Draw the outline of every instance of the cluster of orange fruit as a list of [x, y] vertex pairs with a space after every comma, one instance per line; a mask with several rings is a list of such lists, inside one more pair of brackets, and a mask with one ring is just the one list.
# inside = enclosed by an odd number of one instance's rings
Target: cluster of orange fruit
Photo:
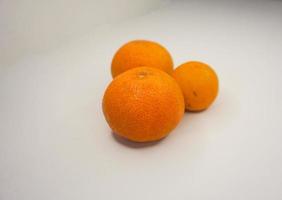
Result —
[[206, 64], [194, 61], [185, 63], [181, 65], [174, 70], [172, 57], [164, 47], [155, 42], [143, 40], [134, 40], [122, 46], [116, 53], [113, 58], [111, 68], [113, 79], [106, 90], [103, 99], [103, 111], [106, 119], [113, 132], [131, 141], [140, 142], [156, 141], [168, 135], [177, 125], [183, 117], [185, 110], [190, 111], [201, 111], [209, 107], [215, 99], [218, 93], [218, 79], [214, 70]]

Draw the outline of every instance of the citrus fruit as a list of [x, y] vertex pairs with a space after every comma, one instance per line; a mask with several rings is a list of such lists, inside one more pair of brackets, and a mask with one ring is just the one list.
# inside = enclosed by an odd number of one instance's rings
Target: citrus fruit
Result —
[[155, 42], [143, 40], [135, 40], [125, 44], [120, 48], [118, 50], [115, 54], [112, 60], [111, 68], [112, 76], [115, 77], [129, 69], [135, 68], [136, 67], [149, 66], [153, 68], [157, 68], [162, 70], [170, 74], [173, 72], [173, 62], [171, 57], [168, 51], [164, 47], [159, 44]]
[[177, 126], [185, 111], [183, 94], [176, 81], [168, 74], [158, 69], [146, 67], [139, 67], [127, 71], [116, 77], [107, 88], [104, 94], [103, 101], [103, 110], [106, 120], [114, 133], [133, 141], [140, 142], [153, 141], [161, 139], [167, 135]]
[[178, 83], [183, 93], [185, 101], [185, 108], [190, 111], [200, 111], [205, 109], [209, 107], [215, 99], [218, 93], [218, 79], [216, 74], [214, 70], [209, 66], [207, 64], [195, 61], [191, 61], [193, 62], [188, 62], [181, 65], [174, 70], [173, 76]]

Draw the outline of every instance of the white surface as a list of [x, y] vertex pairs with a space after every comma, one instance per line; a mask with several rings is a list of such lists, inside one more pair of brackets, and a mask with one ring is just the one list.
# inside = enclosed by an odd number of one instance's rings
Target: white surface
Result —
[[[78, 200], [144, 199], [223, 200], [277, 200], [282, 198], [282, 113], [281, 94], [282, 52], [282, 1], [202, 2], [186, 2], [173, 2], [166, 7], [145, 16], [133, 19], [114, 25], [109, 25], [98, 28], [84, 37], [53, 51], [43, 54], [35, 54], [27, 56], [16, 64], [2, 67], [0, 73], [0, 123], [0, 200], [50, 200], [59, 199]], [[217, 71], [221, 86], [219, 96], [211, 108], [201, 113], [187, 113], [183, 120], [171, 135], [157, 144], [143, 147], [122, 143], [114, 139], [103, 117], [101, 106], [102, 95], [111, 78], [110, 73], [110, 63], [115, 50], [127, 40], [142, 38], [158, 41], [169, 49], [177, 66], [188, 60], [199, 60], [209, 63]]]
[[98, 25], [116, 22], [132, 17], [145, 14], [158, 7], [165, 4], [166, 0], [106, 0], [18, 0], [0, 0], [0, 63], [4, 63], [13, 64], [17, 60], [27, 55], [37, 52], [45, 53], [44, 52], [55, 48], [91, 30]]

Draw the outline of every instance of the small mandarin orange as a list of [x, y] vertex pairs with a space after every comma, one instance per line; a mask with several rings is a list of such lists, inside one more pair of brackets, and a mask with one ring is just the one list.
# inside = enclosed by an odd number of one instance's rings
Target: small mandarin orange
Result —
[[188, 62], [181, 65], [175, 69], [172, 75], [178, 83], [183, 93], [185, 101], [185, 108], [189, 111], [199, 111], [203, 110], [207, 108], [212, 104], [216, 97], [218, 93], [218, 86], [219, 88], [218, 78], [214, 70], [209, 66], [207, 64], [195, 61], [191, 61], [193, 62]]
[[113, 78], [120, 74], [130, 69], [138, 67], [147, 66], [160, 69], [170, 74], [173, 72], [173, 62], [172, 58], [169, 53], [164, 47], [157, 43], [152, 41], [142, 40], [134, 40], [123, 45], [115, 54], [112, 60], [111, 68], [112, 76]]
[[160, 140], [162, 138], [168, 135], [177, 125], [183, 116], [185, 110], [183, 94], [176, 81], [168, 74], [156, 68], [143, 67], [139, 67], [127, 71], [116, 77], [107, 88], [104, 94], [103, 101], [103, 112], [106, 120], [113, 131], [115, 133], [129, 140], [137, 142], [144, 142]]

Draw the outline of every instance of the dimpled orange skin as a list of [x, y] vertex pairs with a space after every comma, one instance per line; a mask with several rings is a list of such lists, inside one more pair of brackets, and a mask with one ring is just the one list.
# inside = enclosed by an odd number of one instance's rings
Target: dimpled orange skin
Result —
[[120, 74], [130, 69], [138, 67], [149, 66], [153, 68], [157, 68], [166, 72], [172, 75], [173, 69], [173, 61], [171, 56], [165, 48], [159, 44], [155, 42], [143, 40], [135, 40], [130, 42], [129, 42], [122, 46], [115, 54], [112, 61], [111, 67], [112, 77], [115, 77]]
[[191, 61], [193, 62], [188, 62], [183, 64], [176, 68], [174, 72], [173, 71], [173, 76], [178, 83], [182, 90], [184, 96], [185, 102], [185, 106], [186, 110], [191, 111], [201, 111], [207, 108], [212, 104], [216, 97], [218, 93], [218, 86], [219, 88], [218, 78], [214, 70], [209, 66], [207, 64], [195, 61]]
[[183, 116], [185, 110], [184, 103], [184, 98], [180, 88], [174, 79], [163, 71], [157, 69], [145, 67], [140, 67], [129, 70], [118, 76], [112, 81], [106, 90], [103, 99], [103, 110], [106, 120], [113, 131], [115, 133], [129, 140], [137, 142], [144, 142], [160, 140], [162, 138], [168, 135], [177, 125]]

